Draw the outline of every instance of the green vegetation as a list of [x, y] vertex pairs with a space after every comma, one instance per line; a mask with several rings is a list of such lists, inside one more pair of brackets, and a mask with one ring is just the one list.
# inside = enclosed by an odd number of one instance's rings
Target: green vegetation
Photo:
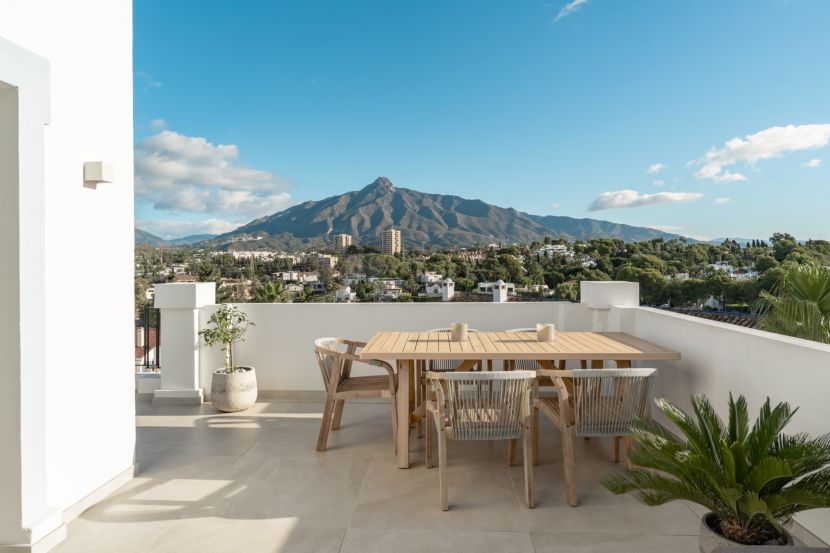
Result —
[[[473, 292], [479, 283], [501, 279], [515, 283], [523, 299], [540, 299], [543, 293], [530, 287], [547, 286], [550, 292], [546, 299], [577, 301], [581, 280], [624, 280], [640, 282], [642, 304], [678, 308], [704, 308], [710, 299], [729, 310], [762, 313], [765, 329], [828, 342], [830, 292], [826, 283], [830, 256], [830, 242], [815, 239], [800, 243], [789, 234], [775, 233], [768, 241], [756, 240], [741, 244], [729, 239], [718, 245], [659, 239], [633, 243], [617, 239], [596, 239], [585, 242], [548, 238], [527, 244], [425, 252], [411, 251], [395, 256], [380, 255], [373, 247], [352, 246], [335, 268], [319, 267], [312, 256], [300, 261], [289, 256], [255, 260], [234, 258], [231, 253], [199, 250], [183, 247], [160, 250], [144, 245], [136, 246], [136, 307], [148, 304], [145, 292], [153, 283], [173, 281], [175, 269], [184, 269], [199, 281], [217, 282], [217, 302], [334, 302], [334, 293], [348, 275], [398, 280], [401, 288], [400, 301], [434, 301], [417, 295], [425, 289], [418, 276], [430, 270], [454, 280], [456, 293]], [[356, 279], [351, 285], [359, 301], [376, 301], [383, 290], [383, 282]], [[316, 272], [321, 286], [282, 283], [272, 275], [288, 270]], [[741, 278], [730, 276], [724, 269], [745, 275]]]
[[208, 323], [211, 327], [200, 330], [199, 334], [205, 344], [211, 347], [217, 344], [222, 344], [221, 351], [224, 351], [226, 356], [224, 372], [229, 373], [235, 372], [236, 368], [234, 363], [233, 346], [236, 342], [244, 341], [244, 336], [250, 326], [255, 326], [253, 322], [249, 321], [248, 316], [236, 306], [228, 304], [224, 304], [209, 318]]
[[830, 267], [813, 263], [802, 265], [794, 265], [789, 267], [771, 292], [762, 291], [757, 310], [762, 314], [761, 327], [766, 330], [830, 344]]
[[788, 435], [782, 432], [796, 412], [783, 402], [772, 409], [768, 398], [750, 431], [747, 404], [743, 396], [734, 401], [730, 394], [728, 422], [725, 426], [704, 396], [692, 396], [693, 417], [663, 399], [657, 401], [658, 407], [679, 429], [685, 440], [681, 440], [651, 420], [640, 420], [633, 434], [637, 447], [630, 457], [637, 469], [605, 475], [603, 485], [615, 494], [633, 492], [647, 505], [660, 505], [679, 499], [701, 504], [716, 515], [719, 532], [728, 539], [745, 544], [763, 544], [776, 539], [796, 513], [809, 509], [830, 507], [830, 434], [813, 439], [804, 434]]

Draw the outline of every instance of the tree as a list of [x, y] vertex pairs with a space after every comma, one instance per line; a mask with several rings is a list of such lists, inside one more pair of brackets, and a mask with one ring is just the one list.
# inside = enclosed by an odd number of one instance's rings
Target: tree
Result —
[[257, 285], [254, 290], [254, 302], [259, 303], [290, 303], [291, 299], [290, 295], [285, 289], [281, 282], [270, 281]]
[[761, 328], [774, 332], [830, 344], [830, 268], [817, 264], [790, 266], [771, 293], [762, 290], [756, 311], [761, 314]]

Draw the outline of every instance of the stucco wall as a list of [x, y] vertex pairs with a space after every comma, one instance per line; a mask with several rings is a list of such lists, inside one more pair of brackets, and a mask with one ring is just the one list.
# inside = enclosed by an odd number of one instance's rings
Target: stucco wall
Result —
[[[45, 354], [45, 432], [43, 448], [29, 448], [46, 461], [46, 478], [42, 478], [49, 505], [60, 511], [73, 504], [134, 463], [134, 420], [132, 363], [133, 317], [132, 12], [131, 0], [86, 0], [68, 3], [58, 0], [5, 0], [0, 19], [0, 37], [45, 59], [49, 65], [50, 122], [43, 130], [45, 142], [45, 196], [42, 202], [45, 214], [32, 216], [32, 222], [43, 230], [42, 243], [21, 243], [22, 255], [43, 260], [42, 271], [21, 273], [24, 282], [44, 282], [34, 292], [42, 305], [46, 337], [23, 347]], [[108, 161], [115, 166], [115, 183], [85, 188], [82, 177], [84, 161]], [[37, 429], [24, 429], [24, 439], [32, 439]]]

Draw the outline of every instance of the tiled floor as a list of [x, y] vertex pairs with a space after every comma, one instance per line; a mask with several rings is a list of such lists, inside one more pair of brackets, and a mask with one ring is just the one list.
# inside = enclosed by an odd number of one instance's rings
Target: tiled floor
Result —
[[197, 408], [157, 407], [142, 401], [137, 402], [137, 457], [140, 474], [108, 499], [89, 510], [69, 525], [68, 539], [54, 550], [61, 553], [118, 551], [122, 553], [143, 552], [257, 553], [320, 552], [364, 553], [379, 552], [590, 552], [599, 551], [661, 553], [697, 551], [698, 517], [687, 504], [675, 503], [659, 508], [645, 507], [629, 496], [613, 496], [597, 483], [601, 472], [620, 469], [610, 462], [609, 443], [603, 440], [577, 441], [578, 508], [565, 504], [560, 444], [554, 429], [546, 425], [542, 431], [542, 461], [536, 468], [536, 509], [528, 510], [521, 501], [522, 468], [507, 468], [504, 443], [449, 443], [450, 512], [440, 511], [437, 472], [423, 466], [423, 440], [413, 440], [413, 466], [408, 470], [396, 469], [388, 404], [352, 402], [345, 406], [342, 429], [331, 434], [327, 453], [316, 453], [315, 446], [322, 410], [322, 403], [282, 401], [258, 404], [247, 412], [231, 415], [218, 413], [208, 404]]

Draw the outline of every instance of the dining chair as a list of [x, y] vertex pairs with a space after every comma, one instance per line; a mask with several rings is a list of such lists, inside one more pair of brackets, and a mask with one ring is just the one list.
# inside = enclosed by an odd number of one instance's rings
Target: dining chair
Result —
[[[448, 510], [447, 450], [447, 440], [522, 440], [524, 457], [525, 498], [528, 507], [533, 508], [533, 477], [531, 427], [531, 414], [535, 391], [536, 373], [532, 371], [501, 371], [497, 372], [432, 372], [427, 375], [431, 390], [431, 397], [427, 402], [427, 410], [437, 433], [438, 443], [438, 464], [440, 494], [442, 511]], [[427, 453], [427, 468], [432, 468], [432, 426], [428, 420], [426, 445]]]
[[[541, 366], [534, 360], [520, 359], [518, 360], [504, 360], [504, 370], [530, 370], [538, 372]], [[545, 389], [545, 393], [552, 394], [556, 394], [556, 389], [551, 379], [543, 375], [539, 374], [537, 378], [537, 387]], [[534, 465], [538, 463], [539, 450], [538, 437], [538, 432], [534, 432], [533, 437]], [[508, 465], [511, 466], [515, 463], [515, 441], [511, 441], [508, 448]], [[508, 329], [504, 331], [510, 333], [531, 332], [535, 335], [538, 330], [534, 327], [522, 327], [518, 328]], [[539, 425], [539, 410], [538, 406], [534, 406], [533, 414], [535, 427]], [[564, 360], [558, 360], [557, 365], [559, 369], [564, 370], [566, 365]]]
[[[340, 338], [326, 337], [315, 340], [315, 352], [326, 390], [325, 406], [316, 450], [323, 452], [326, 448], [329, 430], [339, 430], [344, 406], [346, 400], [362, 398], [387, 398], [391, 400], [393, 439], [397, 452], [397, 438], [398, 426], [396, 406], [396, 377], [392, 366], [382, 361], [376, 360], [363, 361], [359, 357], [359, 351], [366, 343]], [[355, 363], [383, 368], [387, 374], [364, 376], [352, 376], [351, 372]]]
[[[656, 369], [650, 368], [632, 369], [593, 369], [541, 371], [543, 375], [550, 377], [557, 387], [557, 396], [538, 398], [537, 403], [543, 413], [561, 433], [566, 491], [566, 500], [572, 507], [577, 505], [574, 458], [573, 437], [609, 437], [617, 439], [622, 436], [627, 462], [631, 444], [632, 427], [637, 419], [648, 416], [651, 389]], [[538, 432], [538, 425], [534, 425], [534, 432]]]

